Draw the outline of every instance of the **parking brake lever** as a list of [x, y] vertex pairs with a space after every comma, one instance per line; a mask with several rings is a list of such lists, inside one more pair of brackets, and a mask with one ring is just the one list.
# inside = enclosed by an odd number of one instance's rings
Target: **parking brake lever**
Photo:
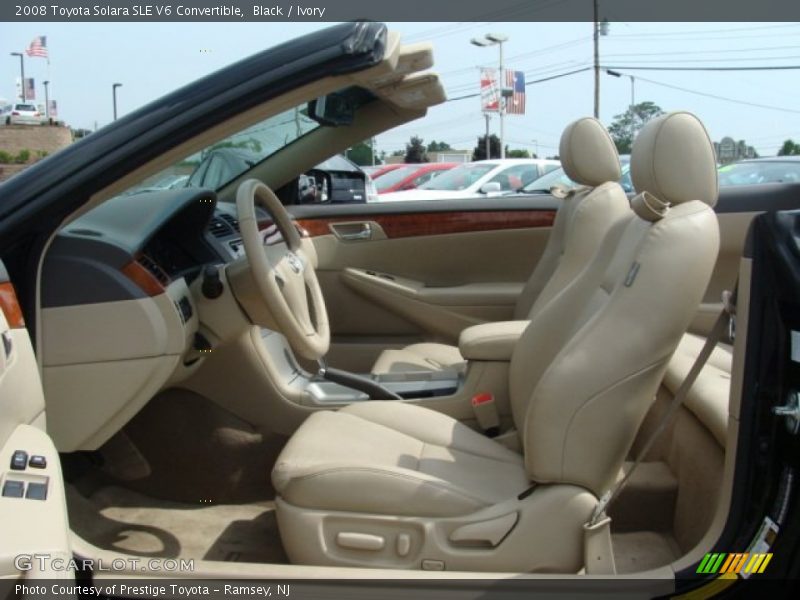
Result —
[[346, 371], [330, 367], [326, 363], [323, 359], [318, 359], [319, 369], [318, 374], [321, 378], [355, 390], [360, 391], [368, 395], [371, 400], [402, 400], [401, 396], [393, 392], [376, 382], [368, 378]]

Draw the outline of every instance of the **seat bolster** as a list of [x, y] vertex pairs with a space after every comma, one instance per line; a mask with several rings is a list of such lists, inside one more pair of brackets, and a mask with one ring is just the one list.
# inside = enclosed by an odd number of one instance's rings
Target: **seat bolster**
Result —
[[457, 347], [443, 344], [431, 343], [420, 343], [411, 345], [401, 349], [391, 349], [383, 351], [376, 362], [372, 370], [373, 374], [448, 370], [451, 369], [461, 371], [465, 368], [465, 361]]
[[522, 456], [516, 453], [446, 415], [424, 407], [397, 401], [374, 401], [355, 403], [343, 408], [340, 412], [358, 416], [363, 419], [386, 427], [409, 436], [426, 444], [457, 450], [465, 453], [522, 466]]
[[437, 478], [418, 471], [386, 466], [374, 467], [360, 466], [343, 462], [317, 465], [313, 472], [303, 475], [296, 474], [282, 490], [281, 497], [295, 506], [327, 510], [412, 516], [441, 517], [468, 514], [491, 504]]

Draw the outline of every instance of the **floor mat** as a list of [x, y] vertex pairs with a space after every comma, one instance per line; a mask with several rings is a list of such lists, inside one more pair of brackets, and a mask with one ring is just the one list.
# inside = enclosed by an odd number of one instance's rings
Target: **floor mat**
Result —
[[616, 566], [618, 573], [633, 573], [670, 564], [680, 556], [680, 551], [674, 538], [669, 533], [648, 531], [633, 532], [612, 534], [612, 543]]
[[268, 502], [234, 505], [194, 505], [158, 500], [115, 486], [101, 487], [86, 498], [72, 486], [67, 487], [67, 497], [71, 527], [83, 538], [101, 548], [147, 557], [189, 558], [222, 561], [276, 563], [288, 563], [280, 541], [273, 503]]

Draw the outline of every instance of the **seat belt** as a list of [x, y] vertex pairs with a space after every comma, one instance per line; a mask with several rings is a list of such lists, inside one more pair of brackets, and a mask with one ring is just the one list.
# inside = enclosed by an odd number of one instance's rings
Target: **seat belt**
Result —
[[607, 515], [607, 509], [617, 498], [637, 467], [666, 428], [675, 413], [685, 399], [712, 352], [725, 334], [732, 338], [735, 313], [735, 305], [736, 285], [734, 292], [723, 292], [723, 308], [696, 359], [655, 430], [650, 434], [634, 462], [623, 478], [601, 497], [588, 522], [584, 524], [584, 553], [586, 573], [590, 575], [611, 575], [616, 574], [611, 537], [611, 519]]

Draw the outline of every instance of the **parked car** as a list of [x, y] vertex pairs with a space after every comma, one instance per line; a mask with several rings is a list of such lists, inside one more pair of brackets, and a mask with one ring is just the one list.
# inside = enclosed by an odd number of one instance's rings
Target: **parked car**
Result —
[[414, 189], [439, 176], [444, 172], [456, 167], [460, 163], [442, 163], [404, 164], [377, 175], [373, 178], [379, 195], [399, 191]]
[[[325, 160], [296, 181], [294, 185], [297, 204], [316, 203], [360, 203], [377, 200], [377, 194], [373, 182], [356, 164], [340, 155], [336, 155]], [[206, 153], [186, 182], [186, 187], [206, 188], [216, 190], [260, 162], [260, 157], [255, 153], [244, 149], [227, 147], [213, 149]]]
[[362, 166], [361, 168], [364, 172], [368, 174], [373, 180], [375, 179], [384, 173], [399, 167], [403, 164], [380, 164], [382, 165]]
[[44, 116], [33, 103], [13, 103], [6, 115], [5, 120], [6, 125], [20, 124], [33, 125], [39, 125], [44, 121]]
[[752, 185], [770, 183], [789, 183], [800, 182], [800, 156], [780, 156], [745, 160], [721, 166], [718, 171], [720, 186], [741, 185]]
[[[552, 187], [557, 186], [562, 186], [566, 188], [572, 188], [577, 185], [567, 176], [562, 166], [547, 173], [519, 190], [518, 193], [529, 194], [549, 194]], [[621, 155], [620, 158], [622, 177], [619, 182], [623, 189], [631, 194], [634, 190], [630, 175], [630, 155]]]
[[472, 162], [460, 165], [433, 179], [413, 190], [396, 192], [385, 194], [381, 197], [381, 201], [429, 200], [467, 198], [484, 195], [494, 196], [516, 191], [547, 172], [560, 166], [559, 161], [544, 159], [498, 159]]

